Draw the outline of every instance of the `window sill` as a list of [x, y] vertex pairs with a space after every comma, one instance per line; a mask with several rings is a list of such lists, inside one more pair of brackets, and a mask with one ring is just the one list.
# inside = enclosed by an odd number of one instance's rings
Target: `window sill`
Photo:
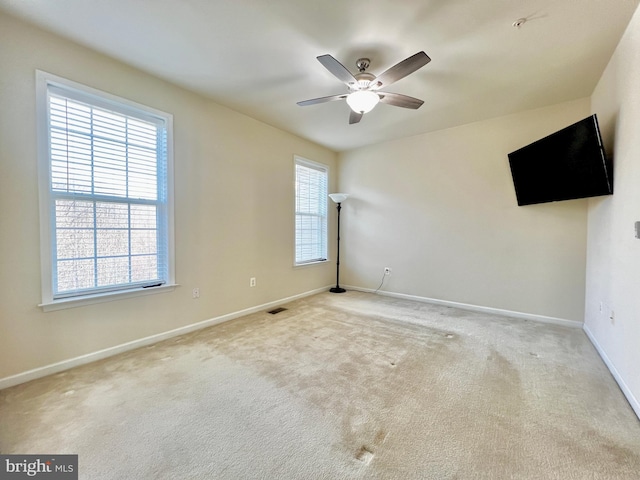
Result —
[[294, 268], [301, 268], [318, 265], [329, 263], [330, 263], [330, 260], [327, 259], [323, 260], [315, 261], [303, 263], [293, 265]]
[[78, 297], [59, 299], [37, 305], [45, 312], [78, 307], [95, 304], [154, 294], [171, 292], [179, 285], [175, 284], [169, 284], [156, 287], [148, 288], [138, 288], [124, 291], [114, 292], [109, 292]]

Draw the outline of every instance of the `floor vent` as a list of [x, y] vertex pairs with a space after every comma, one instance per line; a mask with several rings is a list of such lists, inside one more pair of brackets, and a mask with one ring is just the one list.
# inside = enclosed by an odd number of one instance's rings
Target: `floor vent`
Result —
[[288, 309], [281, 307], [268, 311], [269, 314], [273, 314], [274, 315], [283, 311], [285, 311]]

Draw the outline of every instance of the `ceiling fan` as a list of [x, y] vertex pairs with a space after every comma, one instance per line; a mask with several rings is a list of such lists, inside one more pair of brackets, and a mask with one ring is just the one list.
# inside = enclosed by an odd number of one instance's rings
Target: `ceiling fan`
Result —
[[367, 58], [359, 58], [356, 63], [359, 73], [353, 74], [337, 60], [329, 54], [322, 55], [317, 57], [319, 62], [348, 87], [349, 93], [318, 98], [297, 102], [301, 106], [313, 105], [332, 101], [345, 99], [351, 110], [348, 124], [358, 123], [364, 114], [370, 111], [380, 102], [391, 105], [405, 108], [418, 109], [424, 102], [416, 98], [400, 94], [380, 91], [381, 88], [386, 87], [416, 71], [432, 60], [422, 51], [409, 57], [390, 68], [377, 77], [366, 71], [371, 61]]

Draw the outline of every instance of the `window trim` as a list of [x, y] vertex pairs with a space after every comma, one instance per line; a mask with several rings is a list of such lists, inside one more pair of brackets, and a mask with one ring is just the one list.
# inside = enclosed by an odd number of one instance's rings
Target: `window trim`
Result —
[[[175, 282], [174, 188], [173, 139], [173, 115], [78, 83], [40, 70], [36, 70], [36, 121], [39, 207], [40, 221], [40, 250], [42, 302], [38, 306], [47, 311], [69, 308], [120, 299], [171, 291], [177, 286]], [[51, 207], [52, 197], [49, 192], [50, 172], [49, 148], [48, 91], [49, 86], [75, 90], [83, 94], [95, 97], [97, 106], [117, 105], [120, 110], [130, 108], [144, 112], [152, 117], [160, 118], [165, 122], [167, 147], [167, 173], [166, 177], [167, 197], [167, 237], [168, 275], [167, 282], [161, 286], [145, 288], [129, 288], [54, 299], [53, 292], [53, 266], [52, 237], [54, 228]]]
[[293, 196], [293, 219], [294, 223], [293, 234], [293, 268], [304, 268], [316, 265], [321, 265], [330, 262], [329, 253], [329, 217], [330, 215], [328, 199], [329, 199], [328, 194], [325, 200], [327, 209], [325, 235], [326, 233], [325, 245], [326, 243], [326, 258], [322, 259], [303, 262], [298, 263], [296, 256], [297, 243], [296, 242], [296, 227], [295, 229], [297, 211], [296, 210], [296, 192], [295, 188], [296, 176], [296, 167], [298, 164], [312, 168], [321, 169], [326, 172], [327, 180], [327, 195], [330, 190], [329, 186], [330, 176], [330, 168], [328, 165], [318, 162], [313, 161], [298, 155], [294, 155], [293, 170], [294, 177], [293, 182], [294, 189]]

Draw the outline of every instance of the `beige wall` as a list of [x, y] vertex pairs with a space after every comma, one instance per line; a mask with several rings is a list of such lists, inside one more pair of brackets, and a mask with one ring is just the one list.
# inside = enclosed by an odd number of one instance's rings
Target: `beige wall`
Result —
[[[334, 278], [335, 264], [293, 269], [293, 154], [330, 165], [333, 185], [336, 157], [333, 152], [249, 118], [113, 60], [0, 14], [0, 296], [0, 378], [236, 311], [330, 285]], [[35, 68], [174, 114], [176, 279], [181, 286], [173, 292], [46, 313], [36, 306], [41, 302], [35, 108]], [[191, 299], [191, 289], [200, 287], [200, 300]], [[249, 277], [256, 276], [258, 287], [249, 288]]]
[[466, 125], [343, 153], [340, 158], [339, 184], [342, 191], [352, 194], [343, 207], [344, 253], [341, 257], [345, 284], [366, 288], [378, 288], [385, 265], [393, 269], [384, 286], [386, 291], [577, 321], [583, 321], [585, 275], [587, 199], [517, 207], [508, 161], [507, 153], [589, 115], [589, 99], [583, 99], [550, 107]]
[[[590, 200], [588, 212], [588, 248], [585, 325], [606, 358], [639, 416], [640, 415], [640, 240], [634, 237], [634, 223], [640, 220], [640, 54], [640, 9], [634, 15], [610, 62], [592, 95], [591, 104], [592, 111], [598, 114], [605, 145], [614, 160], [614, 196]], [[611, 310], [614, 318], [610, 319]]]

